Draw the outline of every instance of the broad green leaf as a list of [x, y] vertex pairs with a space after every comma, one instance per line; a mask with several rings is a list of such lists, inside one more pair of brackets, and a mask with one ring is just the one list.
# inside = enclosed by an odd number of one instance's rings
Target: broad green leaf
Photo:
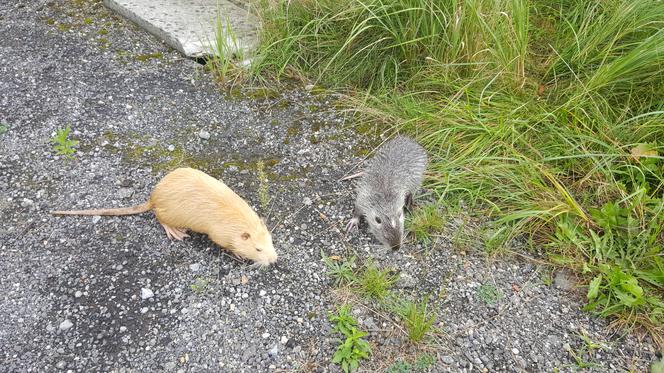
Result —
[[590, 283], [588, 289], [587, 298], [590, 300], [594, 299], [598, 296], [599, 290], [600, 285], [602, 280], [602, 275], [597, 275]]
[[633, 295], [637, 298], [641, 298], [643, 294], [643, 289], [639, 286], [638, 281], [635, 277], [632, 277], [625, 281], [621, 284], [623, 289], [627, 291]]
[[637, 301], [637, 298], [621, 290], [617, 289], [613, 289], [613, 291], [616, 296], [620, 301], [622, 304], [630, 307], [634, 306]]

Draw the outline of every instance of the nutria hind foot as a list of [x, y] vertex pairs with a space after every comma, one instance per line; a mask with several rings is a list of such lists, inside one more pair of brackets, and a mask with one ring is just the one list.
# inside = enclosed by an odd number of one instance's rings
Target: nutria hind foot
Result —
[[172, 240], [173, 239], [180, 241], [181, 241], [186, 237], [191, 237], [186, 233], [186, 229], [183, 229], [171, 227], [165, 224], [161, 223], [162, 226], [166, 232], [168, 238]]

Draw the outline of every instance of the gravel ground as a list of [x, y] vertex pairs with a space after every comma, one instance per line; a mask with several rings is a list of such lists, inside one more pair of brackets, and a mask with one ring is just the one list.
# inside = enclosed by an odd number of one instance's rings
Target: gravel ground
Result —
[[[363, 229], [348, 240], [339, 230], [350, 217], [352, 204], [351, 185], [335, 181], [359, 162], [368, 145], [327, 98], [299, 90], [250, 96], [223, 91], [199, 65], [183, 58], [131, 24], [111, 14], [96, 1], [0, 1], [0, 135], [0, 259], [0, 372], [84, 371], [338, 371], [330, 361], [338, 341], [325, 317], [345, 295], [333, 290], [320, 257], [321, 249], [330, 255], [372, 257], [377, 264], [402, 270], [397, 288], [407, 296], [434, 295], [439, 331], [427, 345], [412, 346], [392, 320], [361, 301], [354, 310], [374, 349], [373, 359], [362, 364], [367, 372], [388, 368], [394, 361], [426, 352], [436, 358], [429, 371], [570, 371], [580, 369], [573, 355], [593, 364], [592, 371], [646, 371], [657, 350], [648, 338], [610, 333], [606, 322], [582, 312], [583, 295], [565, 273], [553, 273], [549, 284], [546, 271], [536, 264], [510, 259], [489, 260], [482, 253], [481, 244], [471, 240], [462, 245], [457, 237], [463, 218], [451, 218], [445, 232], [432, 248], [409, 245], [396, 254], [383, 251]], [[151, 214], [123, 217], [50, 217], [49, 209], [111, 207], [142, 203], [165, 172], [181, 165], [195, 166], [223, 180], [267, 217], [280, 257], [278, 265], [263, 270], [235, 260], [200, 234], [181, 242], [169, 242]], [[79, 145], [73, 161], [53, 154], [49, 141], [56, 129], [69, 126]], [[257, 161], [264, 160], [267, 182], [259, 183]], [[267, 207], [258, 196], [262, 186], [271, 199]], [[583, 334], [600, 346], [589, 351]]]

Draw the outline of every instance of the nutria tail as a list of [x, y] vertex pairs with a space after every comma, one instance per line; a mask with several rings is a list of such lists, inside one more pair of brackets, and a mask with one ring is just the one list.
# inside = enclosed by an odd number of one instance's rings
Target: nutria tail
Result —
[[148, 201], [142, 204], [134, 206], [122, 208], [101, 209], [79, 210], [51, 211], [50, 213], [53, 215], [109, 215], [113, 216], [128, 215], [143, 213], [152, 209], [152, 204]]

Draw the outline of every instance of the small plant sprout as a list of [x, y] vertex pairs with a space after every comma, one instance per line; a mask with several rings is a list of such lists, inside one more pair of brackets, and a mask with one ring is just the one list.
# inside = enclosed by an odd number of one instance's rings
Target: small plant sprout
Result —
[[56, 130], [56, 134], [51, 138], [52, 148], [57, 155], [61, 155], [71, 159], [73, 158], [73, 154], [77, 151], [74, 147], [78, 145], [78, 140], [72, 140], [68, 138], [70, 131], [70, 127], [68, 126], [64, 129], [60, 129]]
[[494, 286], [490, 284], [482, 284], [478, 289], [477, 294], [478, 298], [484, 302], [488, 305], [493, 305], [497, 303], [501, 299], [504, 297], [504, 294], [498, 289]]
[[397, 307], [397, 312], [402, 319], [408, 333], [408, 336], [411, 341], [416, 343], [422, 341], [425, 336], [429, 331], [435, 321], [435, 315], [430, 311], [427, 299], [423, 299], [418, 302], [408, 301], [402, 301]]
[[326, 256], [324, 252], [321, 249], [321, 256], [328, 270], [326, 274], [334, 280], [334, 286], [350, 285], [358, 281], [353, 269], [356, 258], [353, 256], [347, 260], [343, 260], [337, 256]]
[[372, 298], [380, 300], [384, 299], [389, 294], [389, 290], [398, 279], [398, 275], [392, 274], [390, 269], [379, 270], [373, 263], [370, 262], [365, 265], [364, 271], [358, 276], [358, 282], [362, 293]]
[[208, 279], [201, 277], [197, 277], [194, 283], [190, 285], [190, 288], [197, 294], [202, 294], [206, 290], [209, 283]]
[[360, 359], [367, 359], [372, 351], [367, 340], [361, 339], [368, 334], [357, 329], [357, 322], [351, 314], [351, 309], [350, 305], [343, 305], [337, 309], [337, 314], [329, 313], [329, 320], [334, 324], [333, 331], [341, 333], [346, 339], [341, 341], [333, 357], [332, 362], [340, 365], [344, 372], [354, 372], [359, 366]]

